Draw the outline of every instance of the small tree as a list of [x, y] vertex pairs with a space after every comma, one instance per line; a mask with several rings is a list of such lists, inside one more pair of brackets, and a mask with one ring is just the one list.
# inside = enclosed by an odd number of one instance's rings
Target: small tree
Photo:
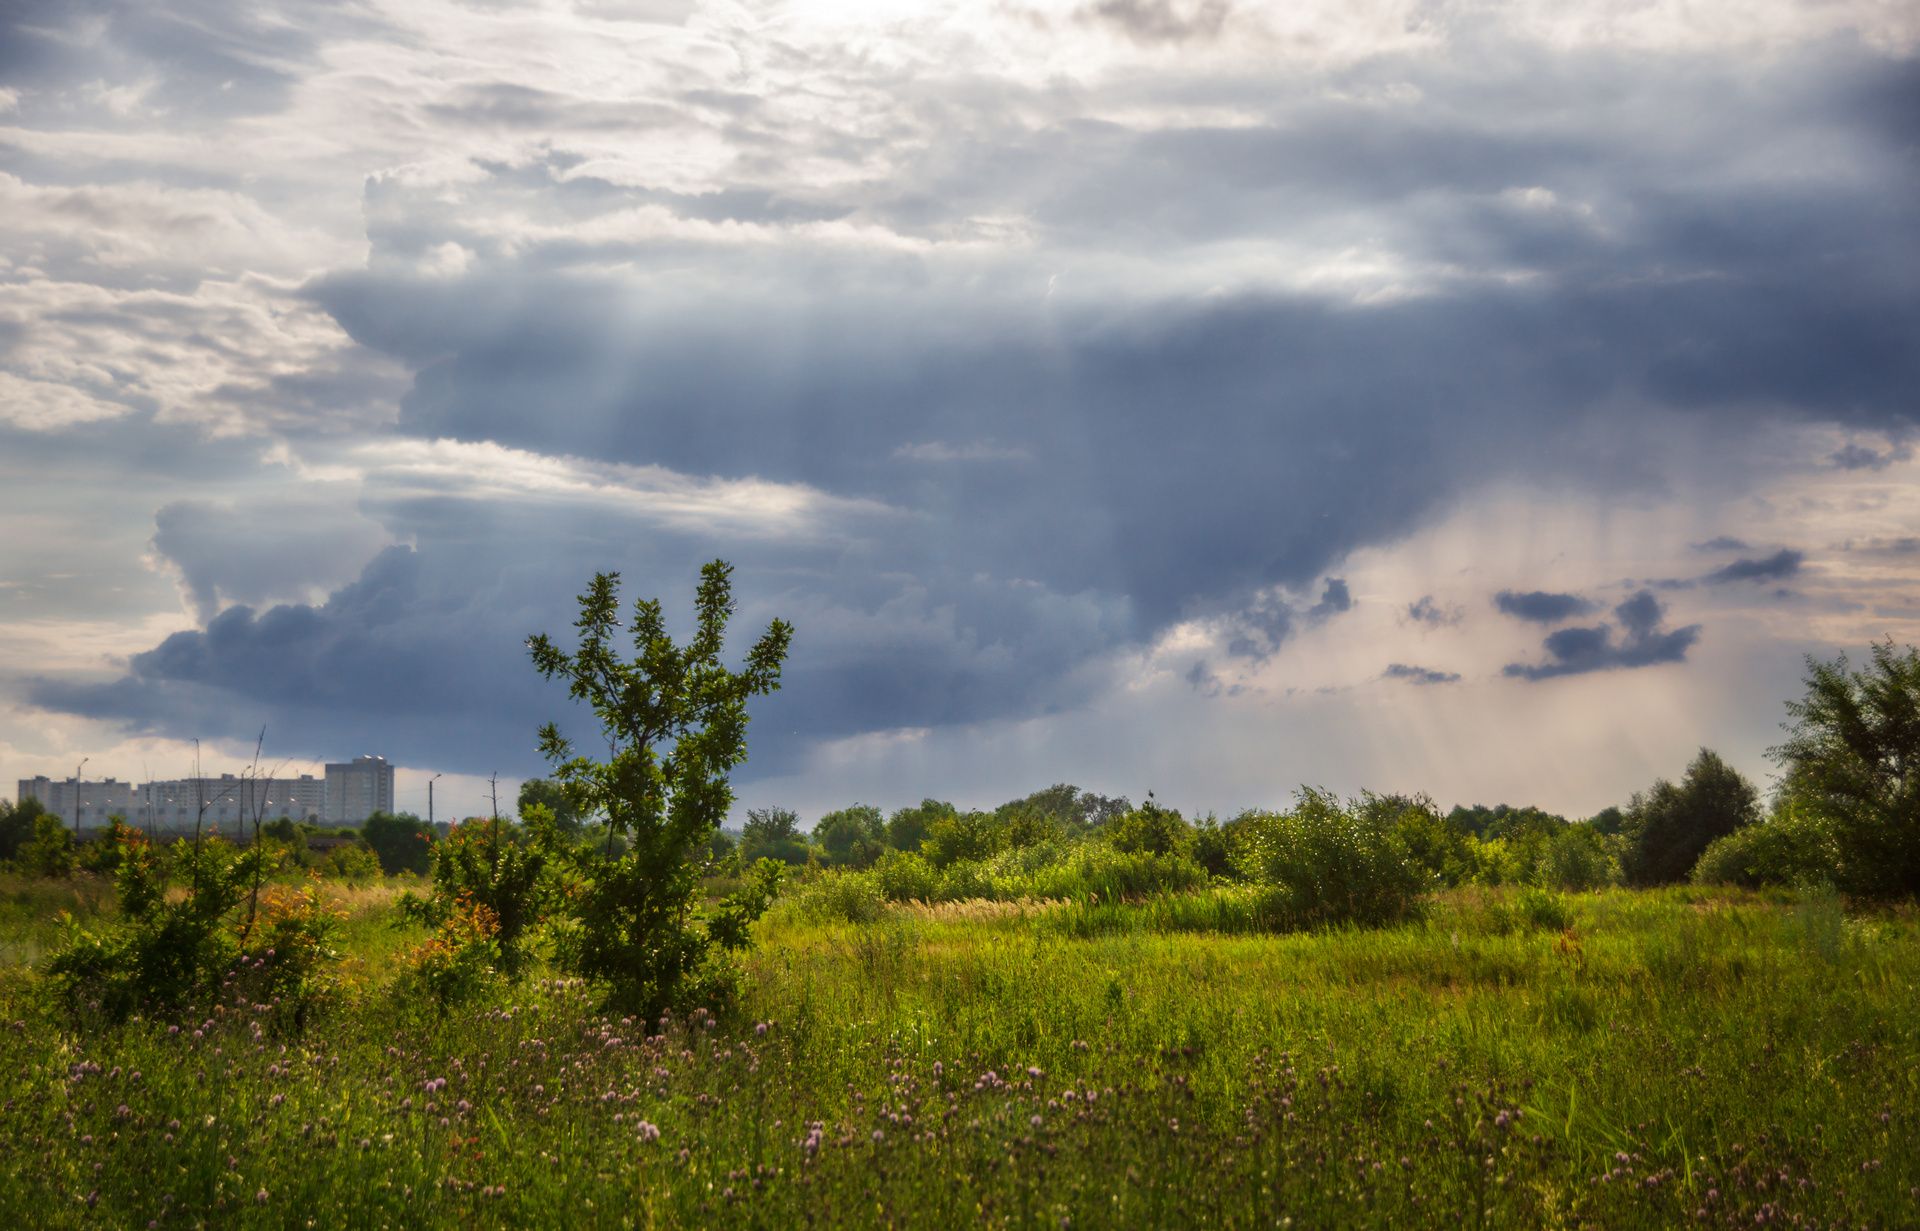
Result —
[[561, 784], [548, 779], [535, 778], [522, 782], [517, 799], [517, 812], [524, 821], [530, 807], [537, 805], [547, 807], [559, 831], [569, 836], [578, 834], [584, 827], [583, 818], [574, 802]]
[[1758, 795], [1753, 785], [1715, 753], [1703, 748], [1690, 764], [1679, 786], [1662, 779], [1646, 792], [1635, 795], [1626, 812], [1624, 871], [1630, 883], [1641, 886], [1677, 883], [1687, 877], [1704, 850], [1715, 840], [1760, 819]]
[[884, 846], [884, 823], [880, 809], [874, 806], [857, 804], [825, 815], [814, 825], [813, 838], [822, 849], [825, 862], [835, 866], [864, 868], [875, 862]]
[[427, 871], [431, 860], [433, 836], [431, 827], [415, 815], [374, 812], [361, 826], [362, 837], [377, 858], [381, 871], [390, 875], [406, 872], [421, 874]]
[[[693, 903], [702, 856], [734, 798], [727, 777], [746, 757], [747, 700], [776, 690], [793, 630], [776, 619], [748, 653], [744, 669], [733, 672], [720, 662], [726, 625], [733, 613], [730, 566], [716, 559], [701, 569], [694, 638], [682, 648], [668, 636], [658, 599], [636, 601], [630, 631], [635, 657], [624, 661], [611, 644], [619, 625], [618, 573], [599, 573], [579, 600], [578, 648], [569, 655], [542, 634], [527, 642], [534, 665], [545, 677], [567, 679], [571, 697], [592, 706], [609, 748], [605, 761], [579, 755], [552, 722], [541, 729], [540, 745], [558, 780], [585, 813], [606, 817], [609, 841], [599, 854], [581, 857], [579, 891], [567, 900], [578, 924], [559, 955], [572, 969], [605, 985], [611, 1006], [649, 1016], [703, 993], [713, 941], [738, 939], [744, 931], [732, 923], [723, 939], [692, 925]], [[611, 839], [618, 834], [632, 844], [624, 854], [613, 854]]]
[[1872, 646], [1869, 666], [1853, 672], [1844, 654], [1829, 662], [1808, 658], [1805, 697], [1788, 705], [1787, 740], [1768, 753], [1786, 772], [1785, 794], [1833, 826], [1842, 866], [1838, 870], [1840, 884], [1851, 892], [1880, 896], [1920, 893], [1920, 651], [1911, 645], [1898, 652], [1890, 640]]
[[800, 835], [798, 814], [787, 808], [775, 806], [748, 810], [739, 850], [742, 863], [751, 864], [762, 858], [770, 858], [784, 863], [798, 865], [807, 862], [808, 848], [806, 840]]
[[61, 818], [50, 813], [41, 812], [33, 818], [32, 838], [18, 851], [18, 860], [22, 867], [33, 875], [49, 878], [65, 878], [72, 874], [76, 861], [75, 844], [72, 832]]

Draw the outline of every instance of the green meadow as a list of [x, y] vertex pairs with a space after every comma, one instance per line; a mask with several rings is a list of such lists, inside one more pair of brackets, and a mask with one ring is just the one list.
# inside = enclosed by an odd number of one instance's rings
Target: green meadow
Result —
[[1208, 890], [1114, 905], [1037, 901], [884, 904], [854, 921], [819, 907], [827, 872], [784, 897], [756, 924], [736, 1005], [648, 1022], [603, 1013], [590, 987], [539, 969], [444, 1010], [405, 987], [405, 952], [429, 934], [394, 910], [392, 883], [323, 889], [340, 924], [341, 978], [326, 1011], [296, 1035], [243, 996], [191, 1018], [74, 1029], [31, 968], [60, 912], [100, 901], [89, 881], [6, 881], [1, 893], [0, 1226], [1007, 1226], [1914, 1226], [1920, 1208], [1920, 924], [1911, 908], [1850, 909], [1832, 893], [1683, 888], [1554, 894], [1472, 886], [1432, 895], [1415, 917], [1385, 927], [1252, 935], [1201, 929]]

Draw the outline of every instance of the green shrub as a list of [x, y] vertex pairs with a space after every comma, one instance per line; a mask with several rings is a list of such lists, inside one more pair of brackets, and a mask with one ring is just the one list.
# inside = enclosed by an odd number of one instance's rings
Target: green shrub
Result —
[[1726, 884], [1752, 888], [1767, 886], [1808, 887], [1833, 883], [1840, 869], [1841, 850], [1834, 826], [1804, 807], [1789, 805], [1765, 822], [1741, 829], [1716, 840], [1703, 852], [1691, 875], [1696, 884]]
[[975, 859], [953, 862], [941, 870], [937, 892], [937, 901], [963, 901], [994, 898], [995, 887], [983, 864]]
[[1192, 827], [1187, 824], [1178, 811], [1159, 807], [1150, 796], [1142, 806], [1108, 821], [1103, 831], [1106, 842], [1116, 850], [1125, 853], [1172, 854], [1190, 849], [1193, 839]]
[[59, 817], [48, 813], [40, 813], [33, 818], [31, 839], [20, 848], [17, 858], [23, 870], [32, 875], [52, 879], [65, 878], [72, 874], [77, 860], [73, 833]]
[[1538, 930], [1564, 930], [1572, 924], [1572, 913], [1567, 901], [1559, 894], [1537, 886], [1530, 886], [1521, 890], [1514, 902], [1515, 911], [1522, 922], [1530, 928]]
[[1587, 824], [1570, 824], [1553, 834], [1540, 850], [1532, 879], [1540, 885], [1570, 891], [1584, 891], [1602, 888], [1619, 882], [1620, 866], [1615, 842]]
[[[109, 927], [91, 932], [75, 930], [67, 946], [46, 967], [57, 994], [74, 1016], [120, 1022], [136, 1013], [170, 1014], [204, 1008], [216, 998], [235, 994], [249, 1003], [271, 1004], [275, 1023], [303, 1029], [311, 1009], [332, 989], [328, 969], [336, 957], [330, 942], [338, 923], [311, 889], [302, 894], [274, 886], [259, 894], [262, 851], [257, 848], [237, 851], [224, 842], [178, 843], [171, 859], [158, 854], [135, 830], [116, 835], [121, 851], [115, 876], [121, 914]], [[183, 874], [182, 892], [175, 893], [174, 870]]]
[[834, 922], [869, 923], [879, 919], [886, 903], [875, 876], [870, 872], [828, 871], [805, 883], [787, 899], [790, 912], [799, 918], [815, 923]]
[[959, 862], [986, 860], [1003, 848], [1005, 834], [993, 814], [975, 812], [938, 816], [930, 821], [919, 852], [936, 868], [944, 870]]
[[935, 901], [939, 890], [939, 877], [931, 865], [917, 854], [891, 849], [882, 854], [872, 870], [882, 895], [890, 901], [899, 902], [917, 901], [928, 902]]
[[1413, 914], [1428, 880], [1391, 827], [1378, 815], [1370, 816], [1357, 806], [1344, 806], [1330, 793], [1303, 787], [1291, 812], [1255, 814], [1247, 818], [1243, 863], [1250, 880], [1284, 890], [1289, 925], [1306, 928], [1346, 923], [1378, 926]]

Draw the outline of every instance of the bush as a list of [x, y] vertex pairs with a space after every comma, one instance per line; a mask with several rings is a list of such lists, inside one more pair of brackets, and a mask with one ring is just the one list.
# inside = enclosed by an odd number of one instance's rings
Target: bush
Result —
[[1787, 805], [1768, 821], [1744, 828], [1712, 842], [1696, 864], [1691, 877], [1697, 884], [1725, 884], [1751, 888], [1767, 886], [1812, 887], [1832, 883], [1840, 871], [1841, 849], [1833, 825], [1806, 807]]
[[320, 866], [322, 871], [328, 876], [356, 884], [364, 883], [380, 877], [382, 871], [381, 864], [373, 851], [357, 844], [336, 847], [327, 853]]
[[992, 814], [975, 811], [936, 817], [928, 825], [920, 852], [933, 867], [944, 870], [962, 861], [981, 861], [997, 853], [1004, 846], [1004, 834]]
[[1628, 881], [1640, 887], [1684, 881], [1700, 856], [1714, 840], [1759, 820], [1758, 796], [1752, 784], [1717, 755], [1704, 747], [1690, 764], [1679, 786], [1662, 779], [1646, 792], [1634, 796], [1627, 810], [1624, 828], [1627, 842], [1623, 864]]
[[433, 834], [432, 828], [416, 816], [410, 814], [394, 815], [377, 811], [362, 824], [362, 837], [377, 858], [379, 870], [389, 875], [405, 872], [420, 874], [427, 872], [431, 861]]
[[884, 847], [885, 824], [877, 807], [857, 804], [825, 815], [814, 827], [813, 838], [821, 850], [823, 862], [836, 867], [866, 868], [875, 861]]
[[884, 898], [896, 902], [921, 901], [935, 901], [939, 888], [938, 874], [928, 862], [917, 854], [889, 849], [876, 862], [873, 871], [877, 884]]
[[1404, 918], [1415, 912], [1427, 879], [1392, 828], [1378, 815], [1370, 816], [1357, 806], [1345, 807], [1330, 793], [1303, 787], [1291, 812], [1255, 814], [1246, 818], [1243, 865], [1250, 879], [1285, 890], [1286, 916], [1291, 927], [1309, 928], [1345, 923], [1380, 925]]
[[76, 862], [75, 844], [72, 832], [58, 816], [41, 812], [32, 819], [32, 838], [20, 848], [17, 857], [20, 867], [31, 875], [56, 879], [71, 876]]
[[1620, 873], [1618, 857], [1610, 840], [1587, 824], [1568, 824], [1550, 838], [1540, 851], [1533, 878], [1539, 885], [1570, 891], [1593, 890], [1617, 883]]
[[[60, 998], [74, 1015], [120, 1022], [136, 1013], [168, 1014], [203, 1008], [217, 998], [235, 994], [250, 1003], [271, 1005], [273, 1022], [299, 1030], [332, 985], [326, 971], [337, 956], [329, 944], [338, 922], [311, 889], [301, 894], [276, 887], [259, 896], [260, 849], [237, 851], [223, 842], [178, 843], [172, 859], [161, 856], [136, 832], [128, 830], [115, 837], [121, 847], [116, 876], [121, 918], [99, 932], [74, 932], [67, 947], [48, 963], [48, 973]], [[184, 893], [175, 893], [171, 876], [177, 871], [185, 878]]]
[[869, 872], [826, 872], [804, 885], [788, 899], [790, 911], [798, 917], [814, 923], [835, 922], [869, 923], [879, 918], [886, 904], [874, 875]]
[[1159, 807], [1150, 796], [1142, 806], [1109, 821], [1103, 831], [1106, 842], [1116, 850], [1125, 853], [1171, 854], [1188, 850], [1192, 846], [1193, 832], [1178, 811]]

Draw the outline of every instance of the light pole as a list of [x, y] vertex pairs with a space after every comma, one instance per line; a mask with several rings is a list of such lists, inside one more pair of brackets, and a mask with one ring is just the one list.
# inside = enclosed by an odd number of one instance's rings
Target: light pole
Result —
[[73, 793], [75, 828], [75, 834], [76, 840], [80, 835], [81, 830], [80, 815], [80, 787], [82, 772], [91, 757], [83, 757], [77, 766], [73, 782]]
[[430, 831], [434, 831], [434, 783], [442, 774], [436, 773], [430, 779], [428, 784], [429, 804], [429, 825]]

